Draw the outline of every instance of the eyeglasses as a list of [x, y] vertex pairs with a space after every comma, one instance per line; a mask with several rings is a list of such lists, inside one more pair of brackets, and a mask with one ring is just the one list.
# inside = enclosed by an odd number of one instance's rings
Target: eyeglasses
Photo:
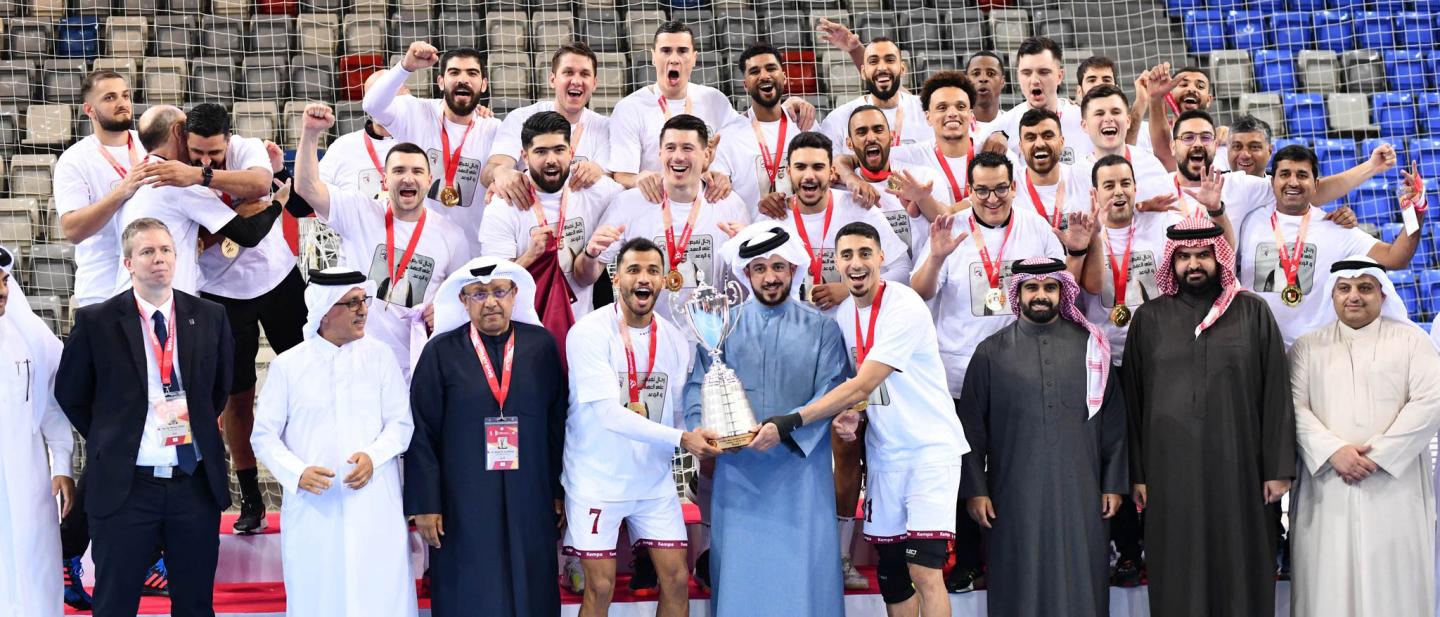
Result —
[[491, 291], [481, 290], [471, 294], [461, 294], [470, 300], [479, 303], [484, 303], [493, 297], [497, 301], [503, 300], [516, 290], [513, 288], [508, 288], [504, 289], [498, 289]]
[[1201, 143], [1207, 145], [1214, 143], [1216, 139], [1215, 133], [1184, 133], [1179, 136], [1179, 141], [1184, 144], [1194, 144], [1197, 140]]
[[996, 197], [1003, 198], [1011, 191], [1012, 187], [1010, 184], [1002, 184], [992, 188], [980, 186], [973, 187], [973, 192], [979, 199], [988, 199], [992, 194]]
[[348, 301], [336, 303], [335, 306], [343, 306], [353, 313], [358, 313], [361, 306], [368, 308], [375, 297], [367, 295], [359, 298], [354, 298]]

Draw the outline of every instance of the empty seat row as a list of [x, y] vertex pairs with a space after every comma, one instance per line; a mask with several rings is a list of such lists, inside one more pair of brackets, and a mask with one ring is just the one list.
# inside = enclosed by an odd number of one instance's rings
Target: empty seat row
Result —
[[1434, 138], [1440, 137], [1440, 92], [1411, 93], [1376, 93], [1369, 99], [1360, 94], [1336, 93], [1325, 95], [1317, 93], [1253, 93], [1241, 95], [1239, 102], [1240, 113], [1253, 115], [1267, 121], [1278, 135], [1297, 137], [1322, 137], [1328, 134], [1376, 134], [1385, 139], [1407, 139], [1418, 135]]
[[1440, 56], [1416, 50], [1356, 50], [1340, 54], [1325, 50], [1305, 50], [1298, 52], [1275, 49], [1263, 49], [1250, 52], [1239, 50], [1217, 50], [1209, 54], [1208, 63], [1217, 96], [1231, 97], [1250, 92], [1281, 92], [1301, 90], [1322, 93], [1340, 90], [1355, 93], [1370, 93], [1390, 90], [1403, 91], [1419, 91], [1440, 87]]

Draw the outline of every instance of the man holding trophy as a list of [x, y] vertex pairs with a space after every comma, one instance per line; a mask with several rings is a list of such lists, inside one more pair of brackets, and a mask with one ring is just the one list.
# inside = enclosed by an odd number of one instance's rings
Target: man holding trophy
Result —
[[[839, 576], [794, 576], [801, 572], [833, 573], [839, 565], [836, 522], [829, 514], [834, 499], [829, 425], [822, 422], [798, 429], [781, 440], [774, 425], [754, 422], [793, 412], [837, 386], [849, 373], [842, 334], [833, 320], [794, 299], [797, 266], [810, 263], [802, 243], [780, 222], [767, 220], [748, 226], [720, 248], [721, 255], [732, 267], [737, 280], [750, 287], [752, 298], [736, 307], [733, 303], [740, 295], [739, 283], [732, 281], [728, 289], [699, 288], [675, 315], [693, 329], [700, 345], [684, 396], [686, 425], [692, 429], [704, 427], [717, 431], [722, 447], [757, 438], [749, 446], [716, 459], [711, 517], [713, 527], [710, 566], [713, 584], [712, 614], [721, 617], [763, 614], [833, 616], [844, 615], [843, 592]], [[814, 566], [829, 561], [829, 569]]]

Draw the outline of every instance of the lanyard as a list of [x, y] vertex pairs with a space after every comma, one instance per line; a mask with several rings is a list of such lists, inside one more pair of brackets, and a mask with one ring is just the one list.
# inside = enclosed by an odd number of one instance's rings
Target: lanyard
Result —
[[1107, 232], [1103, 229], [1099, 231], [1106, 250], [1107, 258], [1111, 267], [1114, 292], [1114, 306], [1126, 306], [1125, 298], [1128, 287], [1129, 274], [1132, 247], [1137, 225], [1133, 220], [1128, 232], [1122, 259], [1120, 263], [1116, 262], [1114, 254], [1111, 250]]
[[[904, 117], [904, 110], [897, 100], [895, 119], [891, 133], [892, 137], [891, 142], [891, 147], [897, 147], [901, 145], [901, 135], [903, 131]], [[868, 105], [879, 107], [875, 103], [873, 96], [866, 95]]]
[[[566, 187], [561, 190], [557, 221], [555, 227], [555, 231], [547, 247], [555, 246], [563, 236], [567, 204], [570, 193], [568, 182]], [[548, 227], [548, 222], [536, 190], [532, 184], [530, 189], [532, 205], [538, 227]]]
[[374, 146], [373, 140], [368, 133], [362, 133], [365, 146], [368, 154], [376, 171], [380, 174], [380, 183], [383, 191], [388, 191], [388, 188], [382, 163]]
[[484, 371], [490, 389], [500, 409], [500, 417], [504, 416], [504, 407], [510, 390], [515, 344], [515, 332], [513, 328], [504, 348], [503, 355], [503, 375], [497, 379], [494, 367], [488, 353], [482, 346], [478, 331], [472, 323], [470, 330], [470, 337], [475, 351]]
[[[658, 104], [666, 119], [670, 119], [671, 115], [666, 97], [660, 91], [658, 85], [654, 88], [658, 95]], [[687, 94], [684, 100], [684, 114], [691, 115], [693, 110], [693, 102]]]
[[[123, 181], [129, 170], [120, 166], [103, 144], [97, 143], [97, 148], [102, 156]], [[134, 145], [134, 140], [133, 135], [127, 131], [127, 142], [128, 156], [132, 169], [139, 161], [139, 157]]]
[[809, 271], [812, 277], [813, 284], [818, 285], [823, 282], [822, 273], [822, 266], [823, 244], [828, 235], [828, 230], [830, 226], [833, 212], [833, 193], [826, 191], [828, 195], [822, 229], [822, 234], [815, 244], [820, 246], [818, 251], [813, 248], [800, 212], [798, 197], [792, 197], [791, 205], [796, 224], [797, 231], [807, 252], [811, 257]]
[[394, 214], [392, 209], [387, 208], [385, 218], [387, 261], [387, 274], [391, 277], [390, 289], [394, 289], [395, 282], [401, 278], [413, 256], [424, 228], [426, 219], [426, 209], [422, 206], [419, 219], [416, 224], [397, 268], [395, 261], [394, 224]]
[[572, 153], [578, 153], [579, 148], [585, 129], [583, 118], [581, 121], [576, 123], [572, 131], [570, 143], [570, 149]]
[[626, 354], [629, 403], [639, 403], [641, 390], [653, 372], [657, 349], [658, 332], [656, 323], [653, 317], [649, 328], [649, 338], [647, 371], [643, 379], [639, 378], [634, 351], [630, 339], [629, 328], [624, 322], [620, 315], [619, 305], [617, 303], [617, 324]]
[[877, 320], [880, 313], [883, 296], [887, 284], [882, 280], [879, 284], [875, 299], [871, 307], [871, 312], [869, 317], [867, 334], [862, 338], [860, 324], [859, 309], [858, 304], [855, 309], [856, 362], [857, 373], [863, 365], [870, 349], [873, 347]]
[[158, 363], [163, 389], [169, 390], [172, 378], [175, 349], [176, 331], [174, 311], [174, 303], [171, 304], [169, 319], [167, 323], [167, 339], [163, 347], [154, 333], [154, 329], [149, 317], [143, 312], [137, 298], [136, 303], [137, 312], [141, 314], [142, 328], [146, 333]]
[[891, 172], [888, 168], [879, 172], [871, 172], [861, 165], [858, 170], [862, 178], [863, 178], [868, 182], [875, 183], [887, 181], [891, 177]]
[[[962, 191], [950, 166], [946, 158], [943, 154], [937, 141], [934, 152], [941, 168], [946, 176], [950, 186], [953, 201], [958, 203], [970, 195], [970, 188], [967, 184]], [[970, 164], [973, 160], [974, 156], [973, 140], [970, 140], [969, 148], [966, 159], [966, 169], [968, 170]]]
[[1061, 205], [1063, 182], [1057, 184], [1056, 201], [1053, 216], [1047, 212], [1046, 208], [1034, 184], [1030, 170], [1026, 168], [1025, 175], [1026, 188], [1033, 205], [1039, 214], [1051, 224], [1052, 228], [1059, 229], [1062, 217]]
[[974, 214], [968, 220], [972, 238], [973, 238], [986, 273], [990, 289], [999, 289], [1000, 285], [1003, 252], [1014, 225], [1006, 224], [1005, 232], [995, 260], [991, 259], [982, 234], [976, 227]]
[[1183, 216], [1188, 217], [1191, 215], [1191, 208], [1189, 202], [1181, 188], [1178, 172], [1172, 177], [1178, 201], [1181, 204]]
[[1293, 286], [1298, 284], [1298, 271], [1303, 254], [1310, 216], [1308, 209], [1301, 219], [1293, 253], [1289, 252], [1282, 232], [1278, 223], [1278, 212], [1272, 212], [1271, 221], [1277, 248], [1277, 255], [1286, 278], [1287, 284]]
[[772, 153], [765, 143], [764, 137], [758, 120], [754, 118], [752, 110], [752, 128], [761, 152], [762, 161], [769, 180], [769, 186], [774, 187], [783, 155], [788, 125], [788, 115], [782, 112], [781, 116], [777, 142], [772, 157]]
[[667, 254], [671, 271], [677, 271], [679, 266], [685, 259], [688, 249], [688, 244], [701, 207], [701, 196], [697, 194], [690, 211], [678, 242], [676, 241], [673, 224], [673, 218], [668, 195], [663, 198], [661, 204], [663, 221], [665, 228]]
[[439, 128], [442, 145], [442, 152], [445, 187], [454, 188], [454, 179], [457, 173], [460, 160], [460, 155], [468, 138], [468, 134], [475, 124], [473, 120], [467, 124], [459, 144], [454, 149], [452, 153], [443, 115], [442, 115]]

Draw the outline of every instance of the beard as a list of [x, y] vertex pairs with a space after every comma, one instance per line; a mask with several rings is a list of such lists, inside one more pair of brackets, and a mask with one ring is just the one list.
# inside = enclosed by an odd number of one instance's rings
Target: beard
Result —
[[459, 116], [467, 116], [471, 114], [479, 104], [479, 98], [477, 94], [472, 91], [469, 95], [469, 102], [465, 104], [458, 103], [454, 98], [453, 89], [445, 91], [444, 99], [447, 106], [451, 112]]
[[1048, 323], [1054, 320], [1058, 316], [1058, 312], [1050, 302], [1043, 300], [1036, 300], [1022, 306], [1022, 315], [1028, 320], [1035, 323]]
[[548, 180], [545, 175], [533, 168], [530, 171], [530, 177], [537, 190], [544, 193], [555, 193], [562, 190], [568, 178], [569, 169], [565, 169], [554, 182]]
[[1201, 182], [1206, 171], [1214, 165], [1214, 156], [1207, 151], [1205, 153], [1204, 168], [1198, 173], [1191, 170], [1190, 152], [1187, 152], [1185, 158], [1177, 162], [1177, 168], [1180, 174], [1187, 180], [1193, 182]]
[[889, 87], [882, 90], [871, 80], [864, 80], [864, 85], [867, 92], [872, 95], [878, 100], [887, 101], [897, 95], [902, 87], [901, 82], [898, 76], [891, 75], [891, 82]]
[[113, 132], [128, 131], [132, 126], [132, 119], [126, 119], [123, 120], [112, 117], [101, 116], [97, 114], [97, 119], [98, 123], [103, 130]]
[[754, 295], [763, 305], [772, 307], [780, 305], [784, 303], [789, 299], [792, 285], [788, 282], [779, 286], [778, 290], [773, 291], [761, 289], [756, 289]]
[[777, 83], [774, 90], [768, 95], [760, 90], [758, 86], [752, 89], [747, 89], [747, 93], [755, 105], [768, 109], [772, 109], [779, 104], [784, 95], [781, 87]]
[[[1194, 295], [1202, 295], [1209, 292], [1212, 292], [1220, 287], [1220, 283], [1218, 273], [1213, 274], [1202, 270], [1190, 270], [1182, 275], [1179, 273], [1176, 274], [1177, 285], [1182, 292]], [[1188, 273], [1200, 272], [1206, 275], [1202, 281], [1195, 283], [1190, 282], [1188, 278]]]

